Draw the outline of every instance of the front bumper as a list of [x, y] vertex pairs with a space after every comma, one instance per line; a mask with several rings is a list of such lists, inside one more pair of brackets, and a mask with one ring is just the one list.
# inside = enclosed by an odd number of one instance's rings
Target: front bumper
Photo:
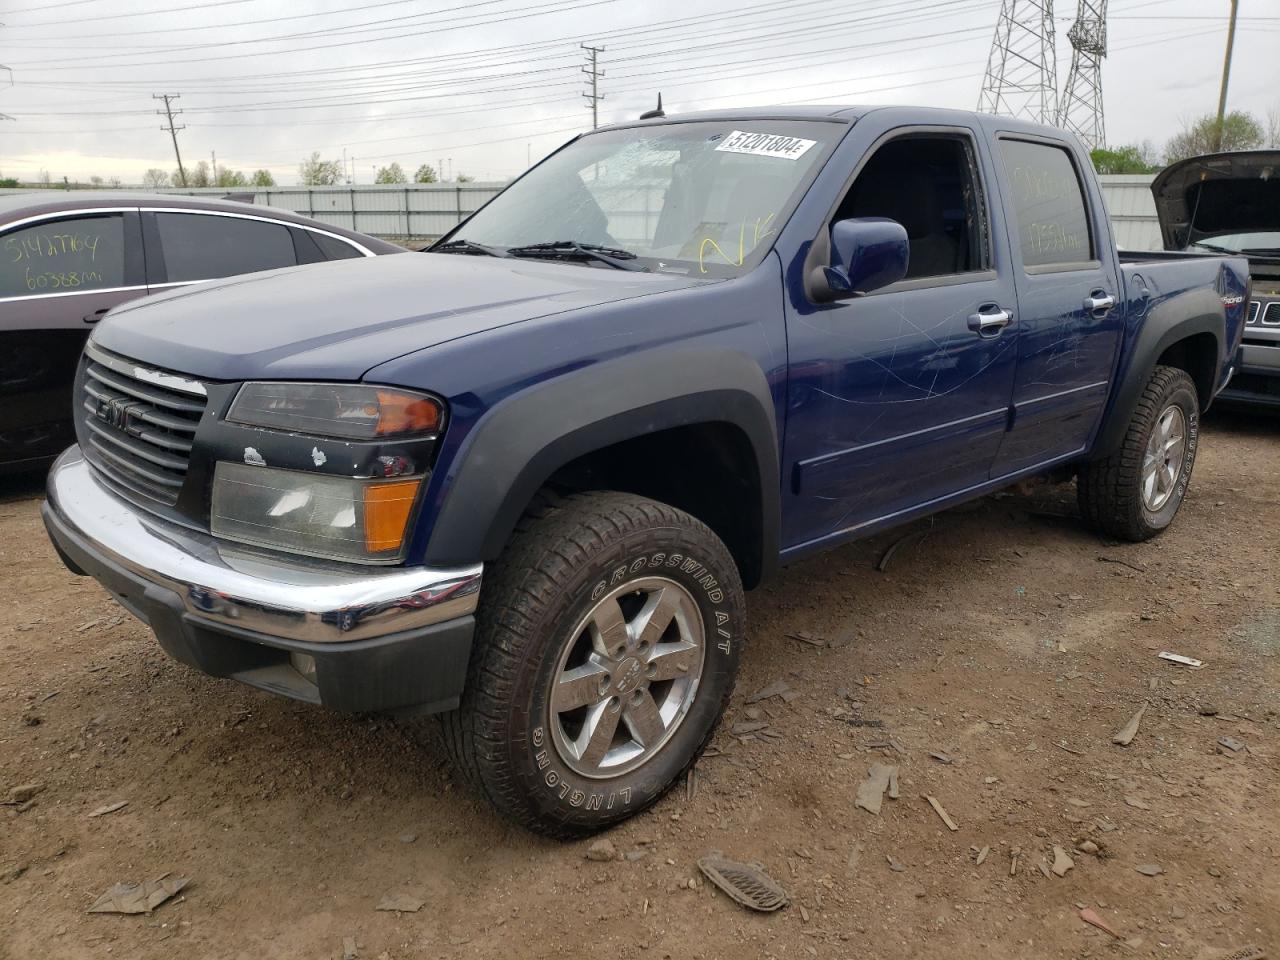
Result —
[[[43, 515], [51, 539], [66, 565], [77, 574], [94, 576], [128, 609], [152, 627], [162, 647], [172, 656], [214, 676], [229, 677], [272, 692], [348, 711], [440, 711], [458, 705], [469, 658], [482, 566], [443, 570], [423, 567], [371, 568], [294, 558], [282, 559], [226, 543], [144, 513], [112, 494], [96, 480], [77, 447], [71, 447], [51, 469]], [[292, 666], [294, 654], [314, 659], [314, 683]]]

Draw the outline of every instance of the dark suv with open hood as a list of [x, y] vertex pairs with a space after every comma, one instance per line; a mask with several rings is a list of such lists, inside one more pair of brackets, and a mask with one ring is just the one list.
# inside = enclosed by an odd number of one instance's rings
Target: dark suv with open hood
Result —
[[1166, 249], [1237, 254], [1248, 256], [1252, 286], [1246, 325], [1235, 376], [1218, 398], [1223, 402], [1280, 407], [1280, 150], [1264, 150], [1214, 154], [1191, 158], [1168, 166], [1152, 183]]

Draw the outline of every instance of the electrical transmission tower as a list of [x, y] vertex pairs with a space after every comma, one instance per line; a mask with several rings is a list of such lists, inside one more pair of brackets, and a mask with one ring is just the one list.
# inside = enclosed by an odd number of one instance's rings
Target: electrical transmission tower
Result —
[[1053, 0], [1002, 0], [1001, 12], [997, 23], [978, 105], [980, 111], [1025, 118], [1042, 123], [1054, 123], [1058, 114]]
[[180, 154], [176, 137], [176, 131], [186, 128], [183, 126], [174, 127], [174, 114], [181, 114], [182, 110], [172, 111], [171, 102], [180, 98], [180, 95], [160, 94], [162, 95], [153, 95], [153, 99], [164, 100], [164, 111], [157, 110], [156, 113], [165, 116], [167, 120], [167, 126], [160, 129], [170, 132], [177, 160], [182, 187], [187, 187], [187, 179]]
[[598, 91], [598, 80], [606, 74], [598, 66], [598, 54], [604, 52], [605, 47], [594, 47], [582, 43], [582, 47], [587, 54], [587, 66], [582, 67], [582, 72], [589, 77], [590, 92], [582, 95], [589, 101], [592, 114], [592, 125], [594, 130], [598, 125], [598, 103], [606, 97]]
[[1072, 61], [1058, 110], [1057, 125], [1077, 134], [1090, 150], [1105, 147], [1105, 124], [1102, 93], [1101, 64], [1106, 55], [1106, 14], [1107, 0], [1079, 0], [1076, 20], [1068, 32], [1068, 38], [1073, 48]]

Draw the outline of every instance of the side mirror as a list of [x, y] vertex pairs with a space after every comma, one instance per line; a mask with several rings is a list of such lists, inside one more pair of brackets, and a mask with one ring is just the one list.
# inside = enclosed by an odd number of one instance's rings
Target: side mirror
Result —
[[811, 279], [812, 292], [818, 301], [827, 301], [854, 298], [901, 280], [906, 276], [909, 259], [909, 242], [905, 229], [897, 222], [886, 218], [868, 217], [839, 220], [831, 226], [828, 258], [830, 264], [817, 267]]

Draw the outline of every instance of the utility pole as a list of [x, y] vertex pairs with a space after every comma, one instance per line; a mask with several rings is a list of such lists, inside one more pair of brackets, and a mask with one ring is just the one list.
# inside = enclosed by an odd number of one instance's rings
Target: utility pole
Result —
[[211, 149], [211, 161], [210, 186], [218, 186], [217, 180], [216, 151]]
[[[177, 160], [182, 186], [187, 188], [187, 179], [180, 154], [176, 137], [176, 131], [186, 128], [183, 126], [174, 127], [174, 112], [171, 106], [172, 101], [180, 98], [179, 94], [163, 94], [159, 95], [153, 95], [153, 99], [163, 100], [166, 108], [162, 111], [157, 110], [156, 114], [163, 114], [167, 119], [167, 126], [160, 129], [170, 132]], [[181, 114], [182, 110], [177, 110], [176, 114]]]
[[589, 77], [590, 87], [590, 93], [583, 93], [584, 98], [591, 102], [592, 124], [593, 129], [598, 128], [598, 103], [606, 97], [598, 91], [598, 80], [606, 74], [598, 67], [598, 54], [604, 52], [604, 47], [597, 47], [581, 44], [582, 49], [586, 50], [588, 65], [582, 68], [582, 72]]
[[1238, 9], [1238, 0], [1231, 0], [1231, 7], [1228, 33], [1217, 113], [1215, 140], [1215, 150], [1220, 152], [1222, 148], [1223, 130], [1225, 112]]

